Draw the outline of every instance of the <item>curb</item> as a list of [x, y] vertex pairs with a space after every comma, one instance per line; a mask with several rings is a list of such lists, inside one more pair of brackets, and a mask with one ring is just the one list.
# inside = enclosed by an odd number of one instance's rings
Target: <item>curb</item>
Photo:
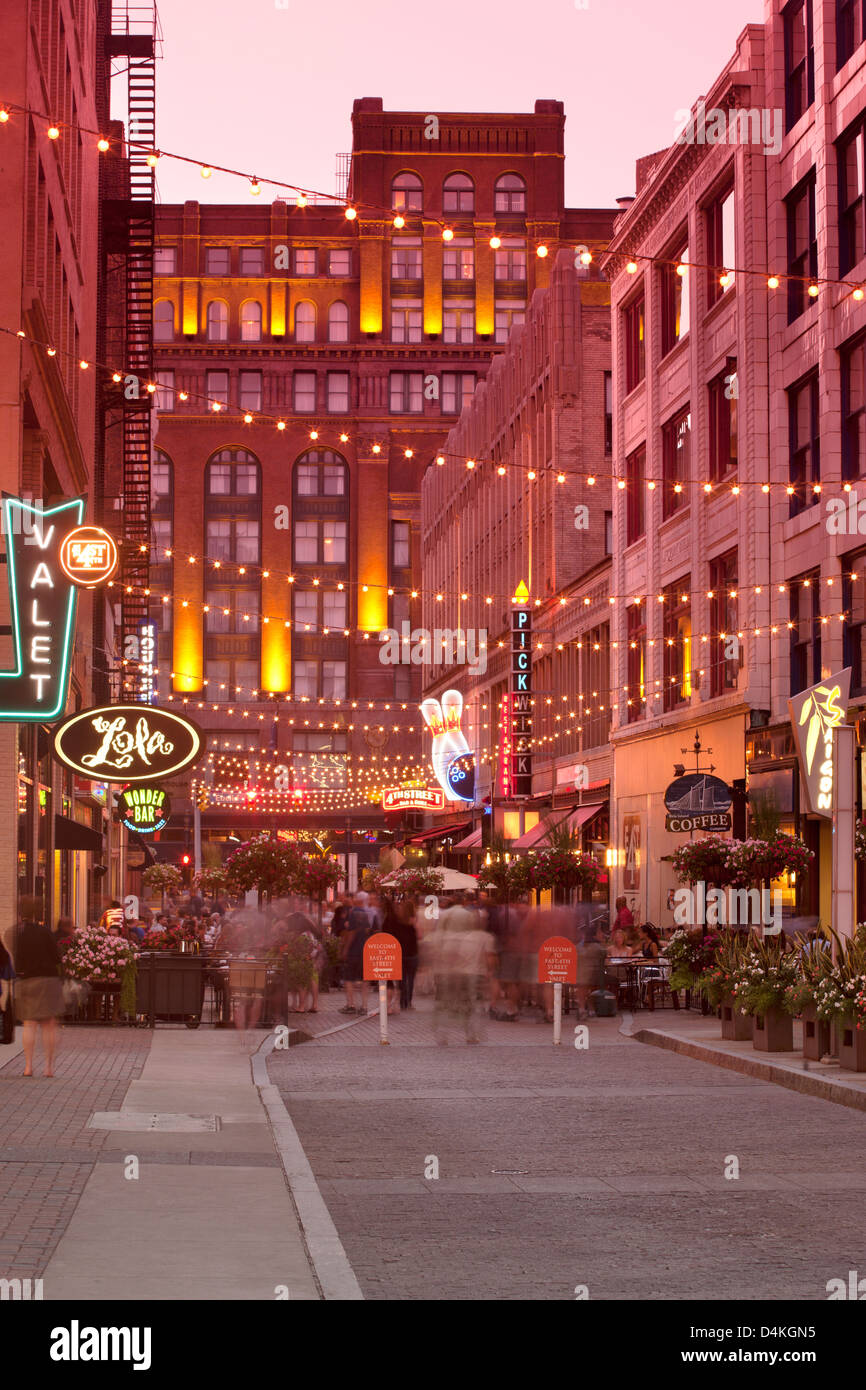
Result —
[[267, 1114], [284, 1173], [295, 1207], [313, 1273], [325, 1301], [360, 1301], [364, 1297], [294, 1126], [277, 1087], [270, 1083], [267, 1071], [267, 1059], [277, 1040], [270, 1034], [252, 1056], [253, 1079]]
[[696, 1043], [647, 1029], [640, 1029], [631, 1034], [636, 1041], [670, 1051], [760, 1080], [767, 1081], [793, 1091], [809, 1095], [862, 1112], [866, 1111], [866, 1091], [856, 1091], [809, 1071], [796, 1071], [776, 1066], [757, 1057], [749, 1057], [726, 1053], [705, 1044]]

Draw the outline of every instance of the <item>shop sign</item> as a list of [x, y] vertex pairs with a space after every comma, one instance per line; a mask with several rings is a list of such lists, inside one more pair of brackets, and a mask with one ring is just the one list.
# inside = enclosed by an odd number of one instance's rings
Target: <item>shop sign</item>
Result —
[[77, 589], [61, 565], [61, 549], [66, 535], [84, 519], [85, 499], [79, 496], [49, 508], [41, 508], [22, 499], [3, 494], [3, 527], [5, 535], [15, 669], [0, 671], [0, 719], [21, 722], [45, 722], [58, 718], [66, 702], [72, 645], [74, 641]]
[[365, 981], [396, 980], [402, 979], [402, 952], [400, 943], [389, 933], [378, 932], [369, 937], [363, 947], [363, 977]]
[[395, 787], [384, 789], [382, 796], [382, 806], [385, 811], [401, 811], [406, 810], [429, 811], [444, 809], [444, 793], [440, 789], [431, 787], [421, 788], [411, 788]]
[[428, 698], [421, 703], [421, 712], [432, 733], [431, 764], [438, 783], [449, 801], [475, 801], [475, 757], [460, 727], [463, 710], [463, 696], [456, 688], [443, 692], [442, 699]]
[[832, 819], [833, 794], [836, 772], [834, 730], [845, 722], [850, 691], [851, 671], [850, 666], [787, 701], [805, 790], [808, 811]]
[[577, 973], [577, 951], [574, 943], [561, 936], [555, 936], [545, 940], [539, 948], [538, 961], [538, 982], [543, 984], [560, 983], [576, 983]]
[[509, 724], [510, 742], [510, 773], [511, 797], [518, 800], [532, 795], [532, 725], [533, 721], [532, 678], [532, 612], [529, 606], [530, 598], [526, 584], [520, 583], [513, 598], [510, 685], [508, 694], [511, 712]]
[[127, 829], [142, 834], [153, 834], [162, 829], [168, 822], [171, 809], [170, 800], [164, 788], [151, 784], [126, 788], [118, 794], [118, 811], [121, 822]]
[[82, 776], [98, 776], [107, 781], [126, 783], [149, 783], [176, 774], [197, 761], [204, 751], [204, 735], [193, 722], [168, 710], [135, 704], [103, 707], [82, 711], [63, 721], [55, 730], [54, 753], [58, 760]]
[[114, 538], [104, 529], [94, 526], [82, 526], [70, 531], [61, 542], [59, 553], [60, 566], [70, 582], [80, 587], [93, 588], [107, 581], [118, 567], [118, 549]]
[[679, 777], [669, 785], [664, 794], [665, 805], [668, 812], [665, 822], [665, 829], [675, 833], [688, 833], [694, 830], [721, 831], [730, 831], [732, 827], [730, 808], [732, 804], [732, 791], [721, 779], [706, 773], [697, 772]]

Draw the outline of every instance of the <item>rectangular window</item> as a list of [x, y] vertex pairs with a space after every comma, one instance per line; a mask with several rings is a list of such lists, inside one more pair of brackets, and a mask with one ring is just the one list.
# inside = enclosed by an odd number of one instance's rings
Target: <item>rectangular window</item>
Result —
[[318, 590], [314, 589], [304, 590], [295, 586], [293, 594], [293, 620], [296, 628], [308, 628], [313, 629], [318, 626]]
[[296, 413], [314, 413], [316, 409], [316, 373], [295, 371], [293, 375], [293, 408]]
[[256, 496], [258, 489], [257, 465], [240, 463], [234, 464], [211, 463], [207, 471], [208, 491], [209, 496], [234, 496], [241, 497]]
[[328, 411], [332, 413], [347, 413], [349, 409], [349, 372], [328, 372], [327, 376], [328, 404]]
[[447, 281], [474, 281], [474, 243], [466, 239], [456, 239], [443, 247], [443, 278]]
[[318, 523], [314, 521], [294, 521], [294, 557], [295, 563], [303, 564], [308, 563], [317, 563], [319, 559], [318, 530]]
[[423, 373], [390, 372], [390, 409], [392, 413], [421, 413], [423, 409]]
[[632, 723], [644, 718], [646, 697], [646, 628], [644, 611], [639, 602], [635, 602], [627, 607], [627, 678], [628, 682], [627, 697], [627, 722]]
[[294, 252], [294, 272], [295, 276], [310, 277], [316, 276], [317, 271], [317, 252], [315, 248], [296, 248]]
[[322, 541], [323, 545], [322, 558], [323, 562], [329, 564], [345, 564], [347, 556], [347, 523], [343, 521], [323, 521], [322, 526], [323, 532]]
[[318, 662], [307, 660], [297, 660], [293, 663], [292, 680], [292, 693], [295, 698], [316, 698], [318, 694]]
[[229, 373], [224, 371], [207, 371], [206, 376], [206, 393], [209, 407], [214, 401], [227, 407], [229, 399]]
[[836, 0], [836, 67], [837, 71], [845, 64], [864, 40], [863, 14], [864, 14], [863, 0]]
[[663, 500], [662, 511], [663, 519], [670, 517], [689, 500], [691, 416], [687, 407], [664, 425], [662, 432], [663, 471]]
[[236, 561], [240, 563], [258, 563], [260, 550], [259, 521], [251, 519], [207, 519], [206, 524], [206, 559]]
[[410, 523], [405, 521], [394, 521], [391, 528], [392, 546], [391, 564], [393, 569], [409, 569], [411, 564], [410, 541]]
[[503, 300], [495, 302], [495, 342], [502, 344], [507, 342], [513, 327], [525, 322], [525, 303]]
[[866, 574], [866, 552], [862, 551], [842, 557], [842, 599], [843, 611], [849, 616], [843, 625], [843, 646], [842, 667], [852, 667], [851, 684], [851, 696], [862, 695], [866, 689], [866, 584], [863, 579]]
[[471, 400], [475, 390], [476, 382], [476, 373], [462, 373], [444, 372], [441, 377], [441, 407], [442, 413], [452, 414], [459, 414]]
[[710, 561], [709, 571], [710, 603], [710, 670], [711, 696], [715, 697], [737, 688], [740, 665], [739, 654], [737, 594], [738, 576], [738, 557], [736, 549]]
[[323, 616], [323, 626], [328, 629], [345, 629], [347, 621], [347, 593], [336, 590], [327, 590], [322, 592]]
[[790, 499], [790, 516], [796, 515], [819, 501], [819, 494], [814, 491], [814, 486], [820, 483], [819, 392], [819, 375], [815, 372], [803, 382], [788, 391], [789, 439], [789, 480], [794, 489]]
[[149, 560], [150, 565], [155, 566], [171, 562], [166, 557], [166, 550], [172, 548], [172, 523], [170, 518], [152, 518], [151, 523], [152, 543]]
[[420, 301], [392, 301], [391, 316], [391, 341], [395, 343], [421, 343], [423, 339], [423, 321], [422, 306]]
[[663, 632], [664, 674], [663, 707], [666, 712], [686, 704], [691, 697], [691, 618], [689, 597], [690, 585], [690, 576], [686, 576], [677, 583], [663, 590]]
[[705, 223], [708, 268], [707, 275], [707, 302], [709, 308], [733, 288], [734, 280], [733, 269], [736, 265], [734, 188], [732, 184], [708, 205], [705, 211]]
[[861, 478], [866, 464], [866, 339], [860, 338], [854, 345], [844, 348], [841, 353], [842, 371], [842, 480], [846, 481]]
[[152, 500], [171, 496], [171, 465], [167, 462], [155, 460], [151, 463], [150, 474], [151, 496]]
[[672, 258], [673, 264], [665, 264], [661, 270], [661, 351], [664, 356], [683, 338], [689, 328], [689, 274], [686, 268], [689, 256], [688, 245], [681, 247]]
[[503, 240], [501, 246], [494, 251], [495, 263], [495, 279], [509, 281], [526, 281], [526, 251], [523, 241], [513, 240]]
[[177, 258], [177, 249], [173, 247], [157, 247], [154, 252], [154, 276], [168, 276], [176, 274]]
[[604, 535], [605, 555], [613, 555], [613, 515], [612, 511], [604, 511]]
[[711, 482], [720, 482], [738, 469], [738, 379], [736, 362], [729, 358], [725, 370], [708, 384], [709, 465]]
[[206, 248], [205, 255], [205, 274], [225, 276], [230, 275], [230, 249], [226, 247], [211, 247]]
[[840, 275], [845, 276], [856, 266], [866, 252], [866, 232], [864, 228], [864, 123], [861, 117], [852, 130], [848, 131], [837, 144], [837, 164], [839, 207], [839, 237]]
[[207, 632], [215, 634], [245, 634], [259, 631], [260, 593], [258, 588], [206, 589], [205, 602], [208, 608], [205, 626]]
[[351, 275], [351, 253], [349, 249], [335, 248], [328, 251], [328, 275], [338, 277], [347, 277]]
[[786, 107], [786, 130], [790, 130], [814, 101], [814, 61], [811, 0], [792, 0], [783, 10], [785, 95]]
[[391, 257], [391, 279], [410, 280], [420, 280], [422, 276], [422, 253], [420, 239], [411, 239], [406, 238], [392, 240]]
[[796, 577], [789, 582], [790, 651], [790, 695], [794, 696], [819, 681], [821, 676], [820, 595], [820, 572], [815, 570]]
[[239, 408], [246, 411], [260, 411], [262, 404], [262, 374], [258, 371], [241, 371], [239, 379]]
[[264, 274], [264, 250], [260, 247], [241, 247], [240, 252], [240, 275], [245, 276], [258, 276]]
[[471, 344], [475, 341], [475, 309], [473, 301], [461, 301], [445, 300], [443, 308], [443, 342], [448, 343]]
[[326, 699], [346, 699], [346, 675], [347, 669], [345, 661], [324, 660], [322, 664], [322, 697]]
[[645, 480], [646, 450], [644, 445], [629, 455], [626, 461], [626, 490], [627, 494], [626, 517], [626, 543], [631, 544], [643, 536], [645, 529]]
[[817, 241], [815, 207], [815, 180], [814, 172], [786, 199], [788, 274], [793, 278], [788, 280], [788, 323], [792, 322], [803, 313], [806, 308], [816, 303], [816, 299], [808, 295], [804, 278], [817, 276]]
[[157, 410], [164, 413], [173, 411], [175, 407], [175, 374], [173, 370], [161, 369], [156, 372], [155, 377], [157, 388], [155, 395], [155, 401]]
[[645, 358], [645, 300], [642, 296], [627, 307], [623, 314], [624, 324], [626, 366], [626, 393], [630, 392], [644, 379], [646, 363]]
[[611, 454], [613, 450], [613, 405], [612, 372], [604, 372], [604, 450], [607, 455]]

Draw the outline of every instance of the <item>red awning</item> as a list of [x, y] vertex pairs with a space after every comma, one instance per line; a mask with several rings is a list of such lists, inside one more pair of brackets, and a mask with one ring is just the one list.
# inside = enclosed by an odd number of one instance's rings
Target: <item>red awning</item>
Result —
[[451, 848], [456, 851], [477, 849], [481, 847], [482, 832], [480, 826]]
[[405, 843], [420, 843], [449, 836], [455, 833], [467, 830], [472, 825], [469, 820], [427, 830], [407, 837]]
[[513, 842], [513, 849], [550, 848], [547, 832], [551, 825], [555, 828], [566, 827], [573, 832], [590, 821], [602, 810], [603, 803], [573, 808], [570, 812], [560, 811], [554, 821], [549, 816], [547, 821], [539, 821], [537, 825]]

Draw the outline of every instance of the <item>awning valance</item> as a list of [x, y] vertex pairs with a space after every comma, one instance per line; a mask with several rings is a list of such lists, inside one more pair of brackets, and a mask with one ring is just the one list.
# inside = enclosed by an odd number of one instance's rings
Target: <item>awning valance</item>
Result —
[[101, 853], [103, 848], [103, 837], [101, 833], [71, 818], [57, 813], [54, 818], [54, 826], [55, 848], [63, 850], [80, 850]]

